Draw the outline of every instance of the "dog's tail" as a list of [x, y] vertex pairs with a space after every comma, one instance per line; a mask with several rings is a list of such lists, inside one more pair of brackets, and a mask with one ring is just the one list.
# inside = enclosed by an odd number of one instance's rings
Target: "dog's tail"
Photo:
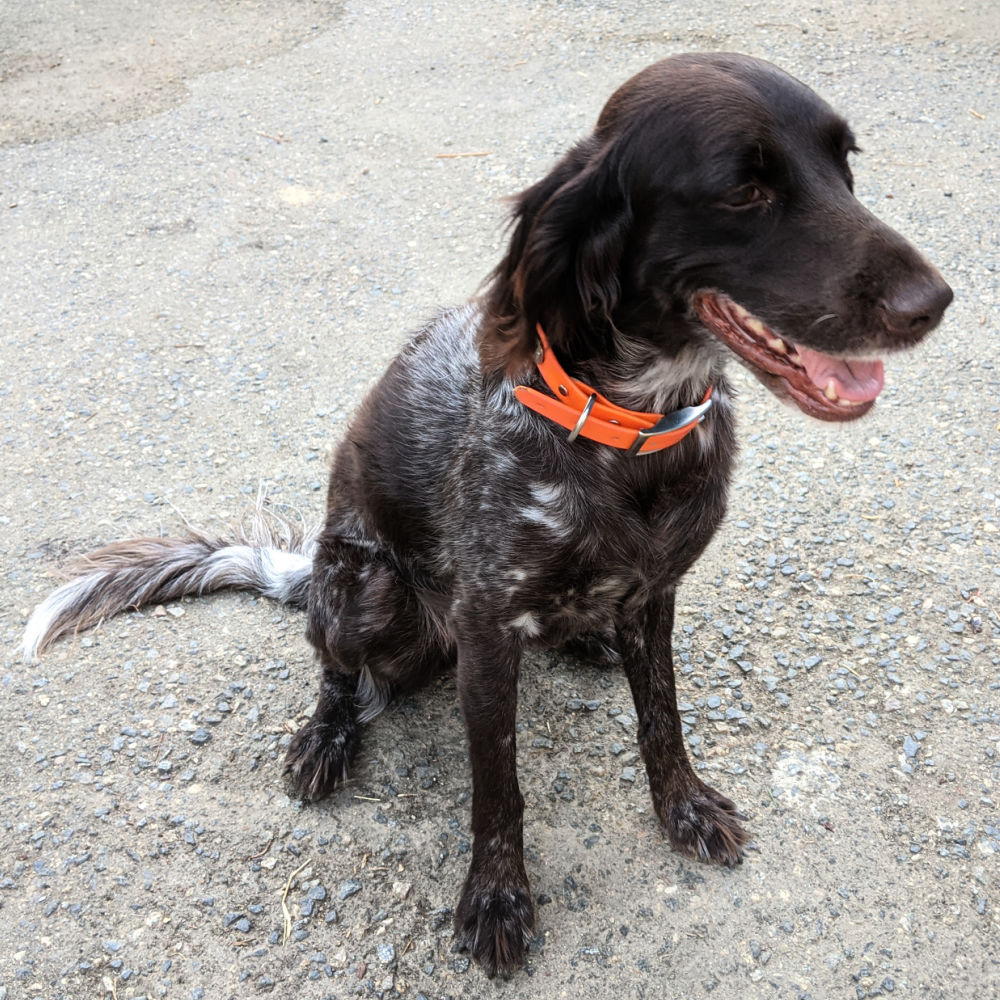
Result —
[[253, 512], [227, 535], [212, 535], [193, 530], [183, 537], [149, 537], [114, 543], [90, 553], [68, 568], [73, 578], [58, 588], [36, 607], [26, 626], [22, 646], [25, 659], [34, 659], [61, 635], [77, 631], [126, 610], [228, 588], [255, 592], [297, 608], [306, 608], [316, 532], [308, 532], [268, 510], [261, 498]]

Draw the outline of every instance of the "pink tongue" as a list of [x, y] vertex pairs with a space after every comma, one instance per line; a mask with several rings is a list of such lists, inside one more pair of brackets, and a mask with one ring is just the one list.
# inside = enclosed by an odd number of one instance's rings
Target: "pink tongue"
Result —
[[795, 349], [813, 384], [823, 392], [832, 378], [837, 397], [852, 402], [866, 402], [874, 400], [883, 388], [884, 380], [883, 364], [880, 360], [869, 361], [837, 359], [801, 346], [796, 345]]

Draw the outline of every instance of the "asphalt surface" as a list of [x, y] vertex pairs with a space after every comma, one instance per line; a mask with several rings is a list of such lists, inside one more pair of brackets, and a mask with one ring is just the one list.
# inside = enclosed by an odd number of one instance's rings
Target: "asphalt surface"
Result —
[[[0, 372], [3, 492], [0, 504], [0, 998], [295, 997], [742, 998], [989, 997], [1000, 991], [1000, 579], [997, 499], [1000, 417], [997, 302], [999, 13], [995, 3], [605, 3], [135, 3], [8, 0], [0, 10]], [[944, 324], [918, 353], [890, 360], [884, 397], [870, 418], [846, 428], [812, 424], [739, 375], [742, 455], [729, 521], [681, 591], [677, 641], [683, 713], [697, 768], [744, 809], [755, 844], [739, 869], [709, 869], [672, 854], [651, 814], [625, 679], [539, 655], [523, 670], [519, 746], [528, 869], [538, 906], [538, 934], [526, 969], [508, 983], [488, 981], [452, 948], [451, 913], [469, 856], [469, 786], [462, 731], [451, 681], [394, 706], [369, 727], [351, 782], [328, 802], [305, 808], [287, 798], [280, 777], [283, 749], [315, 698], [315, 671], [298, 614], [235, 594], [122, 616], [25, 665], [17, 649], [25, 619], [66, 557], [109, 540], [235, 517], [264, 483], [275, 502], [311, 521], [322, 514], [328, 453], [354, 407], [405, 337], [432, 310], [470, 297], [500, 254], [505, 196], [533, 182], [590, 125], [613, 87], [650, 61], [685, 50], [737, 49], [769, 59], [806, 81], [850, 117], [865, 152], [854, 163], [860, 199], [925, 250], [957, 292]]]

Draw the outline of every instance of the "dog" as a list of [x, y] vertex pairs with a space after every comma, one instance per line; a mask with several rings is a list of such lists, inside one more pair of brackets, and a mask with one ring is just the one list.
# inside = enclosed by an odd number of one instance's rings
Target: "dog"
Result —
[[882, 355], [915, 345], [938, 324], [953, 295], [939, 273], [906, 241], [855, 199], [849, 156], [858, 149], [847, 123], [805, 85], [764, 61], [726, 53], [681, 55], [653, 64], [622, 85], [607, 102], [592, 134], [571, 148], [545, 177], [514, 200], [508, 249], [476, 300], [435, 317], [410, 340], [366, 398], [334, 456], [324, 525], [313, 537], [294, 537], [263, 521], [238, 537], [145, 538], [101, 548], [34, 611], [25, 629], [24, 652], [32, 658], [57, 637], [129, 608], [228, 587], [253, 590], [308, 611], [308, 636], [322, 666], [317, 706], [288, 748], [285, 769], [292, 791], [305, 800], [319, 799], [344, 780], [360, 731], [397, 693], [416, 689], [443, 670], [455, 669], [472, 770], [472, 859], [454, 916], [456, 936], [490, 974], [508, 975], [522, 964], [535, 922], [522, 853], [522, 803], [515, 763], [516, 692], [522, 652], [531, 645], [568, 649], [625, 670], [638, 714], [638, 738], [657, 815], [674, 850], [727, 866], [738, 862], [747, 838], [734, 803], [699, 779], [688, 761], [678, 714], [671, 646], [676, 588], [724, 519], [735, 448], [732, 392], [724, 368], [734, 355], [777, 396], [822, 421], [854, 421], [872, 408], [884, 384]]

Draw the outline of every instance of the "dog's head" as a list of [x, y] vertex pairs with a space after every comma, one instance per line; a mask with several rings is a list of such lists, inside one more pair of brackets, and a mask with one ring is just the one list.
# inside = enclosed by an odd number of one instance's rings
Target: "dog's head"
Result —
[[650, 341], [668, 358], [693, 345], [712, 351], [721, 340], [773, 391], [821, 420], [849, 420], [869, 410], [883, 385], [881, 354], [914, 345], [938, 323], [951, 299], [951, 289], [910, 244], [856, 201], [848, 158], [857, 146], [847, 123], [806, 86], [767, 63], [737, 54], [681, 55], [650, 66], [623, 85], [606, 104], [593, 135], [574, 147], [547, 176], [516, 199], [511, 247], [495, 273], [486, 304], [493, 320], [484, 350], [512, 369], [528, 361], [534, 346], [536, 322], [542, 324], [554, 346], [569, 359], [612, 358], [622, 337]]

